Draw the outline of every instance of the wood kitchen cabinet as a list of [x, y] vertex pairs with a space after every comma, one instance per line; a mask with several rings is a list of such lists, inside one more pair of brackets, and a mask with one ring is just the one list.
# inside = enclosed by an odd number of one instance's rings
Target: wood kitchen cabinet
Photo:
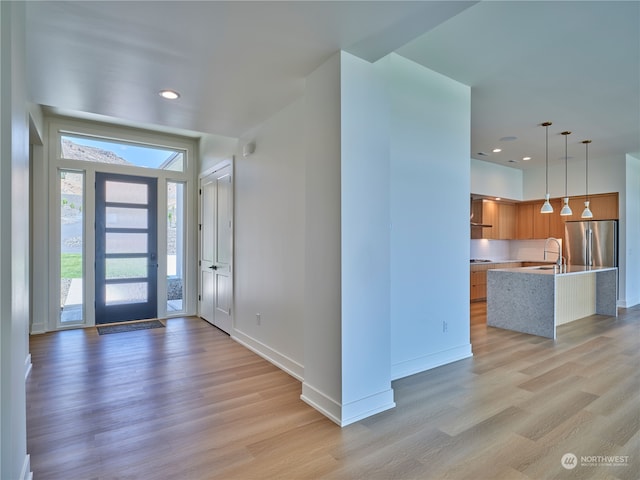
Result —
[[515, 238], [525, 240], [534, 238], [533, 235], [533, 212], [534, 204], [530, 202], [518, 204], [516, 208], [516, 233]]
[[516, 239], [516, 225], [517, 221], [515, 204], [505, 203], [498, 203], [498, 239]]
[[471, 239], [514, 239], [516, 234], [516, 209], [515, 204], [509, 203], [503, 203], [487, 199], [477, 199], [472, 202], [473, 222], [491, 225], [491, 227], [471, 227]]
[[[584, 208], [585, 196], [574, 196], [568, 201], [573, 213], [569, 216], [560, 216], [560, 212], [564, 203], [562, 198], [552, 198], [550, 201], [554, 209], [553, 213], [547, 214], [539, 213], [545, 199], [516, 203], [506, 203], [485, 199], [478, 199], [473, 201], [472, 208], [474, 215], [473, 221], [492, 225], [492, 227], [472, 227], [472, 239], [545, 239], [549, 237], [564, 238], [564, 227], [566, 221], [582, 221], [581, 215]], [[612, 193], [589, 195], [590, 207], [593, 214], [593, 220], [610, 220], [619, 218], [619, 200], [617, 191]]]
[[551, 199], [550, 201], [554, 210], [553, 214], [546, 214], [550, 217], [549, 220], [549, 229], [547, 237], [543, 238], [553, 237], [562, 239], [564, 236], [565, 217], [561, 216], [559, 213], [563, 205], [563, 199], [555, 198], [557, 199]]
[[[578, 221], [582, 220], [581, 215], [584, 209], [585, 196], [574, 196], [569, 198], [569, 205], [572, 211], [572, 215], [562, 217], [564, 221]], [[556, 199], [560, 201], [558, 210], [557, 211], [554, 203], [554, 214], [559, 215], [560, 210], [564, 204], [564, 198]]]
[[[610, 220], [619, 218], [618, 191], [612, 193], [589, 195], [590, 207], [593, 214], [592, 220]], [[563, 198], [554, 199], [558, 206], [556, 210], [556, 203], [553, 202], [554, 211], [553, 216], [555, 217], [556, 211], [562, 222], [571, 221], [582, 221], [581, 215], [584, 209], [584, 203], [587, 197], [583, 195], [569, 197], [569, 204], [572, 210], [572, 215], [560, 217], [559, 212], [563, 205]], [[564, 224], [562, 224], [562, 237], [564, 234]]]
[[484, 300], [486, 297], [486, 286], [487, 270], [482, 270], [480, 271], [471, 271], [470, 276], [470, 300], [475, 301]]
[[494, 263], [489, 263], [471, 264], [470, 269], [470, 301], [483, 301], [486, 299], [487, 291], [487, 271], [491, 269], [500, 268], [514, 268], [522, 266], [522, 262], [498, 262]]
[[540, 213], [540, 208], [543, 202], [538, 203], [534, 204], [533, 213], [532, 211], [533, 219], [533, 238], [536, 239], [549, 238], [550, 225], [551, 217], [555, 215], [559, 216], [559, 212], [554, 205], [554, 213], [549, 214], [547, 213]]
[[[615, 220], [619, 219], [619, 201], [618, 192], [589, 196], [590, 208], [593, 214], [593, 220]], [[584, 209], [584, 205], [582, 205], [580, 212]]]

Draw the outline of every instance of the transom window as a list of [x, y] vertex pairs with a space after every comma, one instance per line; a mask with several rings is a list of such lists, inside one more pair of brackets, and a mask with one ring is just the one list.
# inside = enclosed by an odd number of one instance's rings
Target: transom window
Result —
[[64, 159], [133, 166], [154, 169], [184, 172], [185, 166], [185, 152], [167, 148], [137, 144], [101, 138], [66, 134], [61, 134], [60, 138], [61, 156]]

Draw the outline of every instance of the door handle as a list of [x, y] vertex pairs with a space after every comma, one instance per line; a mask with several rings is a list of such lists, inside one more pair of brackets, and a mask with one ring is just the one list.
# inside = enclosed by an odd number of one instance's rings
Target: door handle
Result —
[[217, 270], [218, 267], [214, 265], [213, 265], [209, 267], [210, 269]]

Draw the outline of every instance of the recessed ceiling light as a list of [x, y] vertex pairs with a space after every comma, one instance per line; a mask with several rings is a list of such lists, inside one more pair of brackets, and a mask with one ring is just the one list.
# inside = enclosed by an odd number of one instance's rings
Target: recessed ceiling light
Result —
[[161, 90], [159, 93], [160, 96], [166, 99], [173, 100], [180, 98], [180, 94], [176, 91], [169, 89], [164, 89], [166, 90]]
[[530, 159], [533, 157], [528, 156], [526, 156], [521, 159], [524, 161], [532, 160]]
[[499, 148], [495, 148], [491, 151], [494, 153], [498, 153], [502, 151], [503, 150]]
[[498, 140], [502, 142], [507, 141], [514, 141], [518, 138], [515, 136], [506, 136], [501, 138]]

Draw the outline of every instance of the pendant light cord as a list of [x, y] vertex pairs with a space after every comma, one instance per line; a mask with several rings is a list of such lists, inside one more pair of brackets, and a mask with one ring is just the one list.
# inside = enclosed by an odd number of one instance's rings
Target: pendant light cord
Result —
[[590, 142], [591, 141], [584, 141], [586, 150], [586, 167], [585, 172], [586, 170], [585, 179], [585, 200], [587, 201], [589, 200], [588, 191], [588, 181], [589, 165], [588, 150], [588, 146]]
[[545, 193], [547, 194], [549, 193], [548, 180], [549, 173], [548, 160], [548, 125], [546, 125], [546, 142], [545, 146], [546, 150], [546, 188]]
[[545, 139], [546, 137], [545, 146], [545, 155], [546, 177], [546, 188], [545, 193], [549, 195], [549, 189], [548, 185], [549, 185], [548, 179], [549, 175], [548, 156], [548, 129], [551, 124], [552, 126], [552, 122], [548, 121], [540, 124], [540, 125], [545, 127], [545, 133], [546, 131]]
[[560, 133], [565, 137], [565, 198], [568, 198], [568, 137], [571, 133], [571, 131], [565, 131]]
[[568, 135], [565, 135], [565, 198], [568, 197], [568, 151], [567, 147], [568, 143]]

